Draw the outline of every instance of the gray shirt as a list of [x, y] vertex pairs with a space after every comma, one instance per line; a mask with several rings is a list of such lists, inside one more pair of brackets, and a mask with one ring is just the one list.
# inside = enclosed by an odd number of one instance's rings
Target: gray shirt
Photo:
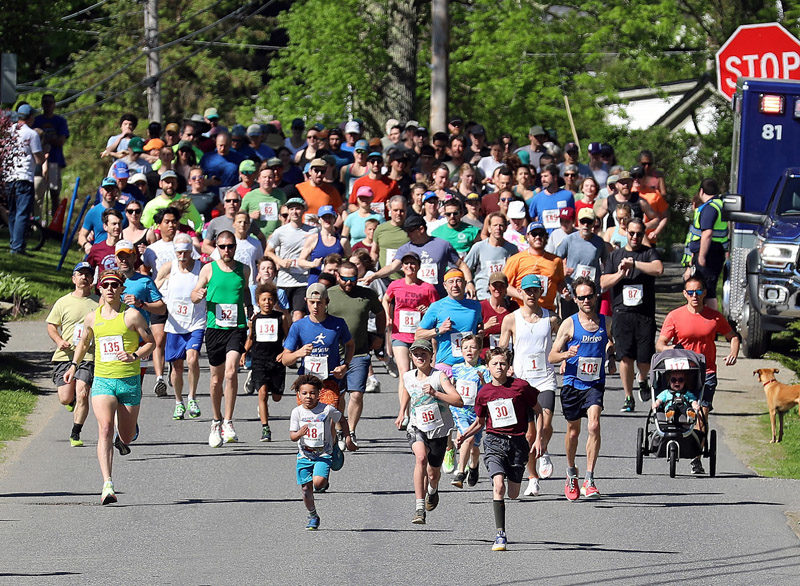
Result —
[[594, 233], [588, 241], [581, 237], [580, 231], [576, 231], [566, 237], [557, 248], [556, 255], [564, 259], [565, 267], [575, 269], [574, 273], [566, 278], [567, 284], [571, 286], [572, 280], [584, 274], [594, 280], [599, 289], [599, 283], [601, 268], [605, 264], [608, 254], [605, 241]]
[[[403, 374], [403, 380], [405, 387], [411, 399], [411, 416], [408, 429], [415, 429], [426, 435], [430, 439], [446, 437], [454, 427], [452, 415], [448, 404], [437, 400], [424, 392], [423, 387], [427, 382], [435, 391], [444, 392], [441, 383], [441, 377], [445, 376], [441, 371], [434, 369], [429, 377], [422, 379], [417, 378], [417, 368]], [[438, 409], [438, 419], [433, 420], [440, 424], [433, 429], [420, 429], [425, 426], [423, 412], [428, 412], [434, 404]]]
[[519, 252], [518, 248], [513, 244], [505, 240], [501, 246], [492, 246], [487, 238], [474, 244], [464, 259], [465, 264], [469, 267], [473, 274], [478, 300], [488, 299], [490, 295], [488, 290], [489, 280], [492, 272], [502, 271], [508, 258]]
[[[268, 245], [273, 247], [276, 255], [282, 259], [289, 259], [294, 260], [298, 259], [303, 248], [306, 238], [311, 234], [316, 232], [318, 229], [304, 224], [298, 229], [291, 224], [286, 224], [276, 229], [269, 238]], [[308, 270], [299, 267], [295, 265], [287, 269], [279, 269], [276, 283], [278, 287], [305, 287], [308, 279]]]

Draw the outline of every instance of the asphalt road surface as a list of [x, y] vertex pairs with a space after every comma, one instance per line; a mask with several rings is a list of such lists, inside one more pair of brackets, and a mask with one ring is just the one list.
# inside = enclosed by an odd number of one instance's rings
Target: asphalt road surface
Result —
[[[204, 365], [200, 389], [202, 416], [198, 420], [172, 421], [173, 398], [156, 398], [152, 392], [153, 377], [147, 376], [140, 420], [141, 434], [128, 457], [114, 457], [114, 480], [120, 503], [105, 507], [98, 505], [102, 482], [95, 454], [96, 422], [91, 414], [83, 432], [85, 448], [71, 448], [68, 439], [72, 419], [52, 393], [42, 397], [31, 421], [31, 435], [6, 449], [6, 461], [0, 469], [0, 582], [5, 583], [283, 583], [460, 583], [483, 584], [511, 583], [586, 584], [607, 581], [634, 584], [665, 584], [687, 579], [712, 584], [797, 584], [800, 547], [784, 511], [800, 509], [800, 482], [759, 478], [737, 460], [721, 441], [716, 478], [690, 476], [688, 460], [679, 462], [679, 477], [670, 480], [666, 460], [646, 460], [642, 477], [634, 474], [635, 432], [645, 415], [619, 413], [623, 396], [616, 377], [611, 379], [602, 420], [603, 445], [595, 477], [603, 498], [569, 503], [564, 496], [564, 423], [558, 406], [551, 448], [556, 470], [553, 478], [542, 482], [544, 494], [507, 503], [508, 552], [491, 552], [494, 533], [490, 483], [482, 466], [478, 486], [458, 490], [444, 476], [440, 504], [424, 526], [411, 525], [414, 505], [411, 477], [413, 460], [404, 437], [393, 425], [397, 410], [396, 381], [378, 366], [382, 393], [366, 395], [365, 416], [358, 428], [360, 452], [347, 454], [344, 469], [332, 474], [330, 491], [316, 497], [322, 525], [317, 533], [305, 531], [306, 513], [295, 478], [296, 446], [288, 440], [288, 416], [295, 403], [291, 395], [272, 408], [273, 443], [261, 443], [256, 396], [239, 396], [235, 422], [240, 441], [214, 450], [207, 445], [209, 426], [208, 370]], [[43, 323], [13, 323], [12, 349], [28, 359], [46, 359], [48, 345]]]

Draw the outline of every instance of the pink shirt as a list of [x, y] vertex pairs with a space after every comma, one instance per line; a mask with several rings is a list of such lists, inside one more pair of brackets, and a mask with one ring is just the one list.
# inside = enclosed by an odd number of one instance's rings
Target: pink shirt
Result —
[[392, 322], [392, 338], [409, 344], [414, 341], [414, 332], [422, 313], [417, 309], [421, 305], [428, 307], [439, 298], [434, 286], [426, 282], [422, 281], [418, 284], [407, 285], [404, 279], [397, 279], [390, 284], [385, 294], [390, 302], [394, 301], [394, 308]]

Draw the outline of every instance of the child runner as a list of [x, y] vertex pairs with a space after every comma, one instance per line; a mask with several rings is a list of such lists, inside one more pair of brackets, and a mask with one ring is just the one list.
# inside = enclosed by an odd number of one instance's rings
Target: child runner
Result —
[[[494, 348], [489, 351], [489, 370], [493, 380], [479, 389], [475, 404], [476, 420], [457, 440], [459, 447], [486, 426], [486, 437], [484, 443], [484, 462], [492, 478], [493, 486], [493, 508], [497, 531], [492, 551], [506, 551], [507, 540], [505, 530], [505, 483], [507, 479], [509, 498], [518, 498], [522, 480], [529, 453], [542, 454], [541, 438], [542, 424], [541, 409], [537, 401], [538, 392], [523, 379], [507, 376], [509, 365], [508, 351], [502, 348]], [[531, 446], [527, 441], [528, 415], [531, 409], [536, 414], [536, 438]]]
[[333, 425], [340, 421], [344, 432], [347, 449], [354, 452], [358, 449], [351, 440], [346, 420], [339, 411], [332, 406], [320, 402], [320, 392], [322, 388], [322, 382], [317, 376], [304, 374], [299, 376], [291, 388], [297, 393], [300, 404], [292, 410], [290, 420], [289, 437], [299, 445], [296, 466], [297, 483], [301, 486], [304, 503], [309, 513], [306, 530], [318, 530], [320, 523], [320, 518], [315, 508], [314, 489], [323, 491], [327, 488], [330, 471], [335, 433]]
[[251, 367], [253, 387], [258, 390], [259, 414], [262, 426], [261, 442], [270, 442], [272, 438], [269, 425], [268, 394], [272, 395], [273, 401], [278, 402], [283, 397], [286, 368], [280, 361], [280, 355], [283, 351], [283, 343], [290, 326], [287, 314], [278, 310], [278, 291], [275, 283], [267, 282], [257, 286], [255, 295], [260, 312], [253, 316], [250, 326], [250, 334], [245, 344], [245, 351], [240, 360], [240, 365], [244, 366], [248, 355], [252, 363]]
[[416, 459], [413, 478], [416, 501], [415, 514], [412, 520], [413, 524], [426, 524], [426, 511], [433, 511], [439, 503], [438, 485], [448, 438], [453, 427], [452, 416], [449, 409], [444, 409], [445, 405], [463, 406], [463, 401], [445, 374], [433, 368], [433, 348], [430, 340], [420, 339], [411, 344], [410, 350], [415, 368], [404, 374], [399, 413], [395, 423], [400, 430], [410, 402], [411, 416], [407, 429], [407, 440]]
[[373, 244], [373, 236], [375, 230], [380, 223], [378, 219], [374, 218], [368, 218], [365, 222], [364, 228], [365, 238], [356, 243], [352, 246], [351, 253], [362, 248], [369, 252], [370, 252]]
[[[450, 407], [458, 432], [463, 434], [476, 419], [474, 405], [478, 389], [491, 379], [488, 368], [484, 365], [478, 364], [481, 352], [481, 338], [473, 334], [469, 334], [462, 339], [462, 353], [465, 361], [453, 365], [452, 374], [456, 390], [463, 400], [464, 407]], [[451, 483], [455, 487], [462, 488], [465, 477], [469, 486], [475, 486], [479, 476], [479, 465], [480, 447], [482, 432], [478, 431], [474, 436], [466, 440], [459, 448], [459, 459], [455, 476]]]

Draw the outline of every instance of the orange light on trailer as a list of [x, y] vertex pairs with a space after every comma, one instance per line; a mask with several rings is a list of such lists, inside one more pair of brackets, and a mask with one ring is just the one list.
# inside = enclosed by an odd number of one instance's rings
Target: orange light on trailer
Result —
[[785, 99], [782, 95], [760, 94], [760, 105], [759, 110], [761, 113], [772, 114], [784, 114]]

